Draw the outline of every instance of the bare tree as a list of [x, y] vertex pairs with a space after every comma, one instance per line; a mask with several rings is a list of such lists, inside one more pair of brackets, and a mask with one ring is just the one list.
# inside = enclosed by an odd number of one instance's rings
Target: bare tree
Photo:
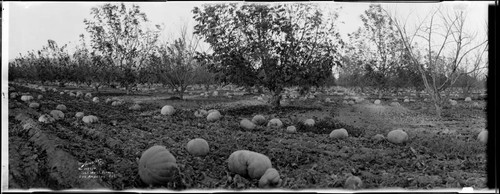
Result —
[[[427, 92], [430, 96], [434, 104], [437, 116], [441, 118], [442, 107], [447, 100], [443, 95], [444, 91], [455, 83], [460, 76], [459, 68], [466, 65], [465, 60], [471, 52], [480, 48], [486, 44], [488, 40], [477, 41], [477, 33], [471, 34], [465, 31], [465, 23], [467, 16], [466, 12], [454, 10], [456, 11], [443, 10], [442, 5], [429, 12], [421, 22], [419, 22], [413, 32], [409, 32], [407, 28], [407, 22], [408, 18], [403, 22], [394, 16], [391, 17], [395, 24], [413, 65], [417, 66], [422, 78]], [[424, 52], [424, 60], [419, 60], [418, 51], [420, 50], [416, 45], [417, 42], [425, 46]], [[445, 76], [440, 76], [439, 68], [441, 63], [445, 68]], [[386, 14], [390, 15], [386, 9]]]
[[158, 49], [160, 57], [160, 70], [158, 76], [163, 83], [169, 85], [174, 91], [178, 97], [182, 99], [185, 91], [187, 87], [195, 82], [196, 70], [200, 64], [195, 58], [195, 54], [198, 48], [201, 39], [195, 35], [188, 37], [187, 28], [187, 24], [181, 27], [180, 32], [180, 37], [172, 42], [174, 43], [165, 43]]

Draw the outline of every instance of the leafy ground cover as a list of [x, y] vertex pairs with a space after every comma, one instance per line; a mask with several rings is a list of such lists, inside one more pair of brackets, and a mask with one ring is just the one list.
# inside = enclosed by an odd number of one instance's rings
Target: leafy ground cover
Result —
[[[17, 93], [28, 93], [33, 96], [43, 95], [42, 100], [34, 100], [41, 104], [39, 109], [29, 108], [28, 103], [21, 101], [19, 97], [9, 100], [9, 189], [41, 188], [64, 189], [68, 188], [150, 189], [140, 179], [138, 173], [138, 161], [143, 151], [154, 145], [164, 145], [176, 158], [182, 175], [179, 179], [160, 188], [176, 190], [193, 189], [225, 189], [234, 190], [258, 188], [258, 180], [248, 180], [228, 172], [226, 160], [232, 152], [243, 149], [258, 152], [268, 156], [282, 177], [281, 189], [343, 189], [345, 180], [351, 175], [357, 175], [363, 182], [362, 189], [392, 188], [421, 189], [456, 188], [469, 187], [485, 188], [486, 178], [485, 145], [476, 140], [477, 135], [485, 126], [485, 113], [483, 108], [460, 102], [458, 106], [445, 107], [443, 118], [438, 119], [433, 116], [432, 107], [423, 101], [403, 103], [398, 107], [389, 106], [390, 101], [383, 101], [381, 105], [374, 105], [369, 101], [351, 105], [342, 104], [342, 96], [328, 96], [334, 102], [327, 102], [310, 99], [301, 101], [297, 100], [277, 110], [272, 109], [250, 96], [195, 98], [184, 100], [170, 100], [162, 94], [139, 94], [119, 97], [126, 99], [125, 105], [113, 106], [104, 102], [105, 98], [115, 96], [119, 93], [108, 93], [94, 94], [102, 99], [100, 103], [93, 103], [91, 99], [71, 97], [66, 94], [62, 95], [57, 92], [43, 92], [18, 85], [12, 85]], [[282, 129], [271, 129], [263, 126], [249, 131], [238, 126], [242, 118], [250, 119], [257, 114], [263, 114], [267, 119], [280, 118], [286, 126], [297, 125], [297, 133], [287, 133]], [[384, 141], [375, 141], [371, 137], [376, 134], [386, 135], [391, 129], [403, 128], [411, 138], [405, 144], [397, 145]], [[188, 141], [195, 138], [203, 138], [209, 143], [210, 153], [204, 157], [195, 157], [189, 154], [185, 148]], [[38, 123], [38, 117], [53, 110], [59, 103], [67, 106], [64, 119], [50, 124]], [[223, 116], [218, 122], [209, 122], [204, 118], [195, 117], [194, 112], [200, 108], [219, 110]], [[99, 123], [87, 124], [74, 116], [77, 111], [99, 117]], [[332, 129], [345, 128], [349, 134], [348, 139], [331, 139], [328, 135]], [[167, 104], [174, 106], [178, 111], [172, 116], [160, 115], [160, 108]], [[314, 118], [317, 124], [312, 127], [304, 126], [301, 122], [306, 118]], [[134, 101], [141, 101], [142, 110], [129, 110]]]

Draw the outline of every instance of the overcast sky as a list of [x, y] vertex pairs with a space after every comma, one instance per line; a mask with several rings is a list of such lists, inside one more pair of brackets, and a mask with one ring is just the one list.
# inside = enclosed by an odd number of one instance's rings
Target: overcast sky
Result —
[[[12, 59], [20, 55], [19, 53], [25, 54], [30, 50], [40, 50], [42, 46], [47, 44], [48, 39], [54, 40], [60, 45], [69, 43], [71, 48], [78, 40], [79, 34], [86, 34], [85, 27], [83, 22], [84, 18], [90, 18], [90, 8], [104, 3], [86, 2], [4, 2], [4, 8], [8, 11], [9, 15], [3, 15], [4, 20], [8, 20], [8, 25], [3, 26], [9, 34], [8, 45], [8, 58]], [[164, 38], [169, 37], [166, 35], [177, 35], [180, 25], [187, 23], [191, 30], [195, 22], [192, 18], [193, 15], [191, 11], [194, 6], [200, 6], [201, 2], [182, 2], [150, 3], [142, 2], [137, 3], [146, 14], [153, 24], [159, 24], [164, 23], [167, 28]], [[365, 3], [330, 3], [331, 6], [342, 6], [339, 21], [344, 23], [339, 25], [339, 31], [345, 37], [346, 34], [352, 32], [362, 25], [359, 16], [363, 11], [367, 9], [369, 4]], [[447, 3], [442, 3], [446, 6], [467, 9], [469, 16], [468, 27], [471, 29], [477, 29], [484, 28], [484, 22], [487, 21], [487, 2], [451, 2]], [[422, 15], [426, 13], [433, 4], [415, 3], [401, 3], [397, 4], [382, 4], [398, 14], [406, 16], [410, 11], [414, 15]], [[7, 44], [7, 40], [3, 39], [3, 44]], [[4, 50], [2, 56], [7, 56]]]

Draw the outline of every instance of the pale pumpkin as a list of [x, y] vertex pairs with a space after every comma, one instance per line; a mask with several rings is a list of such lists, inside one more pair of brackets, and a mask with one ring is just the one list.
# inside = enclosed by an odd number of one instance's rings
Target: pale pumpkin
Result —
[[248, 130], [252, 130], [256, 128], [256, 125], [254, 123], [247, 119], [242, 119], [240, 122], [240, 127], [241, 127]]
[[486, 144], [488, 140], [488, 131], [486, 130], [482, 130], [478, 135], [477, 139], [481, 142]]
[[28, 101], [33, 100], [33, 97], [32, 96], [24, 95], [22, 97], [21, 95], [21, 100], [24, 101]]
[[282, 127], [283, 125], [283, 123], [278, 118], [274, 118], [269, 121], [267, 126], [272, 128], [276, 128], [277, 129]]
[[362, 186], [362, 182], [360, 178], [356, 176], [349, 176], [351, 177], [347, 178], [344, 184], [344, 188], [348, 189], [357, 190], [355, 189], [360, 189]]
[[265, 117], [262, 115], [256, 115], [252, 118], [252, 122], [257, 125], [265, 125], [267, 121]]
[[336, 129], [332, 131], [329, 135], [330, 138], [338, 139], [341, 138], [346, 138], [348, 137], [348, 133], [346, 129], [342, 128], [340, 129]]
[[44, 114], [40, 116], [38, 120], [39, 122], [44, 123], [51, 123], [55, 121], [56, 120], [49, 115], [45, 114]]
[[304, 125], [307, 126], [311, 127], [315, 125], [315, 121], [312, 119], [307, 119], [304, 121]]
[[296, 131], [297, 131], [295, 126], [289, 126], [286, 128], [286, 132], [291, 133], [296, 133]]
[[238, 174], [244, 177], [248, 177], [254, 179], [258, 179], [263, 176], [267, 169], [272, 168], [271, 160], [266, 156], [262, 154], [256, 152], [245, 150], [239, 150], [234, 152], [229, 156], [228, 163], [228, 168], [230, 172]]
[[52, 110], [50, 113], [50, 114], [52, 117], [53, 118], [56, 120], [59, 120], [64, 118], [65, 116], [63, 112], [59, 110]]
[[33, 102], [29, 104], [29, 107], [32, 108], [36, 109], [40, 107], [39, 103]]
[[207, 121], [212, 122], [219, 120], [221, 117], [221, 115], [219, 111], [212, 111], [214, 112], [210, 112], [207, 116]]
[[80, 118], [84, 116], [84, 113], [82, 112], [77, 112], [75, 115], [76, 118]]
[[67, 107], [65, 105], [61, 104], [60, 104], [56, 106], [56, 109], [59, 110], [63, 111], [67, 110]]
[[166, 105], [162, 107], [161, 112], [162, 115], [166, 115], [170, 116], [174, 114], [175, 112], [175, 111], [174, 107], [169, 105]]
[[83, 122], [86, 123], [93, 123], [98, 122], [98, 118], [96, 116], [92, 115], [87, 115], [89, 116], [84, 116], [82, 119]]
[[188, 152], [193, 155], [198, 156], [203, 156], [209, 153], [209, 145], [207, 141], [203, 139], [199, 138], [194, 138], [196, 139], [193, 139], [188, 142], [186, 147]]
[[407, 141], [408, 139], [408, 134], [402, 130], [400, 129], [395, 129], [397, 130], [393, 130], [388, 133], [387, 138], [388, 141], [395, 144], [401, 144]]
[[270, 168], [265, 171], [264, 175], [260, 178], [259, 183], [259, 187], [263, 188], [272, 187], [277, 185], [282, 181], [280, 177], [279, 172], [274, 168]]
[[176, 161], [175, 157], [163, 146], [156, 145], [150, 148], [143, 152], [139, 161], [139, 175], [142, 181], [148, 185], [164, 185], [169, 182], [175, 181], [179, 176], [179, 170]]

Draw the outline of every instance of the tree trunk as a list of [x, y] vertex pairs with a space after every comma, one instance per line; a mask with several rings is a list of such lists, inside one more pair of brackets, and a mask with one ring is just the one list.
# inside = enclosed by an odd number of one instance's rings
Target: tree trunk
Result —
[[273, 91], [272, 92], [272, 96], [270, 100], [271, 106], [274, 108], [272, 109], [276, 109], [280, 107], [280, 103], [281, 99], [282, 88], [279, 88]]
[[442, 113], [442, 109], [441, 105], [437, 102], [434, 102], [435, 110], [436, 110], [436, 114], [438, 118], [441, 118]]

